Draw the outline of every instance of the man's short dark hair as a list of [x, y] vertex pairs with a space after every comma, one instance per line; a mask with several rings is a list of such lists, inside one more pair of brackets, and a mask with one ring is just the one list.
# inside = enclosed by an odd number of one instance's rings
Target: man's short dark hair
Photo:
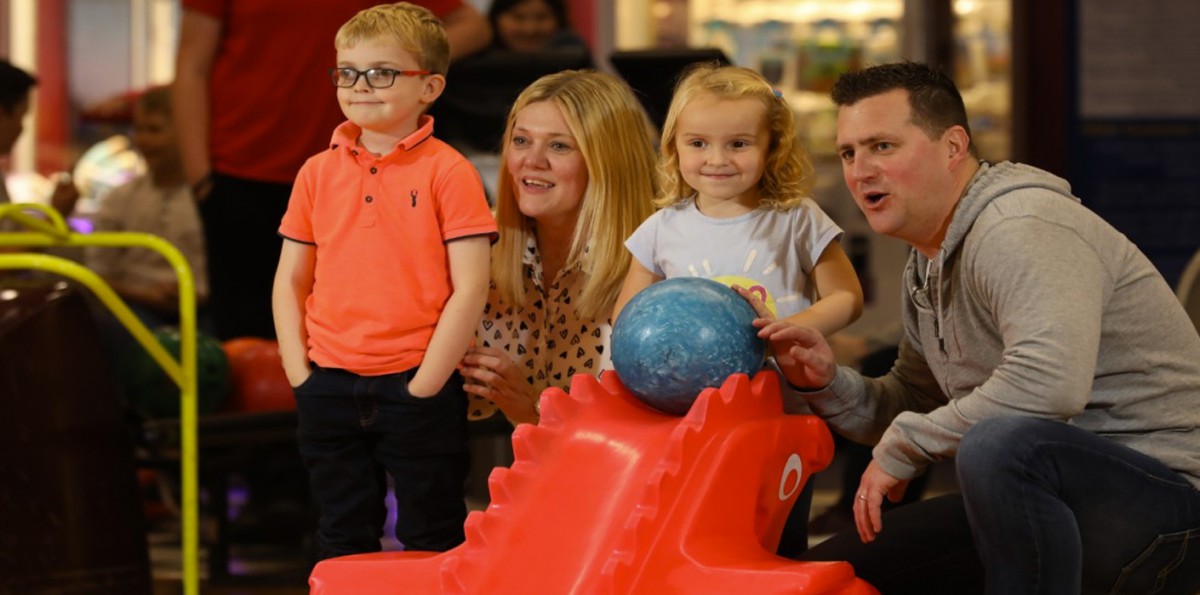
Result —
[[37, 79], [29, 73], [13, 65], [8, 60], [0, 60], [0, 108], [9, 114], [13, 113], [18, 103], [27, 98], [31, 88], [37, 84]]
[[863, 70], [843, 74], [835, 84], [831, 93], [834, 103], [839, 106], [850, 106], [862, 100], [894, 90], [900, 89], [908, 91], [912, 122], [926, 132], [930, 138], [938, 138], [949, 128], [956, 125], [963, 127], [970, 137], [970, 129], [961, 94], [952, 80], [941, 71], [926, 64], [908, 61], [870, 67]]

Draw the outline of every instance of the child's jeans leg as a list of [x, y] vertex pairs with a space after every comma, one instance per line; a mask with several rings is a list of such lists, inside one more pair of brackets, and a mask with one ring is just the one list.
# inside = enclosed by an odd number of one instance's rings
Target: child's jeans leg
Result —
[[385, 503], [386, 487], [384, 468], [373, 458], [377, 436], [369, 430], [375, 417], [373, 399], [361, 392], [368, 379], [340, 370], [314, 368], [312, 376], [296, 390], [299, 450], [309, 473], [313, 497], [321, 512], [316, 538], [319, 559], [351, 554], [379, 551], [386, 511]]
[[455, 373], [437, 395], [427, 398], [416, 398], [409, 395], [406, 384], [411, 374], [390, 376], [388, 383], [379, 385], [380, 418], [377, 425], [380, 435], [376, 455], [392, 475], [397, 507], [396, 538], [408, 550], [447, 551], [464, 541], [463, 525], [466, 517], [465, 485], [469, 464], [468, 448], [467, 401], [461, 376]]

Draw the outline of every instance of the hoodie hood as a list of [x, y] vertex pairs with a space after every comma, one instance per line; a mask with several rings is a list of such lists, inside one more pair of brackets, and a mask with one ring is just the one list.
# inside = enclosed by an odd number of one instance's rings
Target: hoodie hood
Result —
[[[917, 250], [912, 250], [903, 276], [910, 288], [931, 288], [928, 297], [921, 298], [923, 305], [934, 311], [933, 332], [939, 344], [943, 346], [945, 309], [950, 299], [950, 274], [943, 269], [956, 260], [970, 232], [980, 218], [996, 200], [1006, 196], [1028, 196], [1027, 190], [1049, 190], [1054, 198], [1060, 197], [1078, 203], [1082, 202], [1071, 194], [1069, 183], [1063, 179], [1031, 166], [1009, 162], [995, 164], [981, 162], [980, 167], [968, 185], [956, 208], [939, 251], [935, 259], [929, 260]], [[949, 387], [943, 384], [943, 389], [949, 394]]]
[[956, 252], [979, 216], [996, 198], [1020, 189], [1039, 188], [1049, 190], [1070, 200], [1080, 202], [1078, 198], [1072, 195], [1069, 183], [1065, 180], [1042, 170], [1027, 165], [1008, 162], [993, 164], [984, 161], [968, 186], [955, 211], [940, 250], [940, 258], [946, 259]]

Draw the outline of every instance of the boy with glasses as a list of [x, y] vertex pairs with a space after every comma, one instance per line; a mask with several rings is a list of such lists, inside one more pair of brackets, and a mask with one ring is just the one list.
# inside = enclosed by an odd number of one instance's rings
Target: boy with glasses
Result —
[[466, 397], [456, 369], [472, 339], [487, 297], [490, 244], [498, 230], [489, 212], [480, 177], [466, 159], [432, 135], [434, 121], [424, 113], [443, 91], [450, 52], [442, 23], [428, 10], [403, 2], [364, 9], [342, 26], [336, 37], [337, 63], [331, 74], [346, 121], [335, 130], [329, 149], [311, 158], [301, 169], [279, 231], [284, 240], [273, 290], [274, 317], [284, 367], [296, 394], [299, 447], [321, 515], [317, 533], [319, 558], [378, 551], [385, 517], [386, 472], [392, 475], [398, 510], [396, 537], [409, 550], [445, 551], [463, 542], [464, 482], [468, 467]]

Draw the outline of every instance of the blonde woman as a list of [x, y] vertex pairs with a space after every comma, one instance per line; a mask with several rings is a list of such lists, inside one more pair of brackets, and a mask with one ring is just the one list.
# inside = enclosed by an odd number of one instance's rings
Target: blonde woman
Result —
[[538, 79], [520, 94], [510, 111], [504, 136], [496, 213], [501, 238], [492, 248], [492, 286], [475, 347], [467, 353], [462, 371], [472, 401], [469, 415], [476, 420], [490, 416], [498, 407], [512, 423], [535, 423], [539, 418], [538, 395], [549, 386], [567, 387], [573, 374], [597, 374], [609, 365], [608, 345], [613, 307], [628, 269], [629, 257], [622, 242], [653, 212], [655, 155], [651, 125], [627, 85], [610, 75], [593, 71], [566, 71]]

